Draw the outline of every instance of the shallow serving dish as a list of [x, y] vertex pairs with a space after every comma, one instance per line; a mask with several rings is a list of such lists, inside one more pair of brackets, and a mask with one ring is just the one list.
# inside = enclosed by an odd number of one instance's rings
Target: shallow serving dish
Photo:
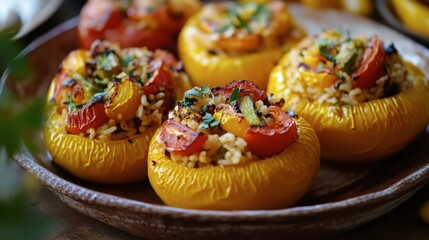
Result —
[[[356, 227], [374, 219], [391, 210], [408, 199], [429, 181], [429, 153], [427, 149], [429, 142], [429, 128], [406, 149], [382, 162], [356, 165], [345, 165], [322, 162], [321, 170], [311, 191], [296, 205], [287, 209], [248, 211], [214, 211], [181, 209], [165, 206], [155, 194], [148, 181], [122, 185], [101, 185], [88, 183], [77, 179], [62, 170], [52, 162], [51, 157], [45, 149], [40, 153], [23, 150], [14, 157], [20, 166], [35, 176], [55, 193], [58, 197], [72, 208], [107, 224], [139, 236], [154, 239], [202, 239], [269, 239], [320, 238], [330, 236]], [[27, 47], [23, 53], [29, 60], [33, 73], [29, 82], [15, 82], [10, 80], [8, 75], [4, 74], [0, 82], [0, 86], [6, 84], [22, 98], [38, 96], [45, 96], [50, 82], [63, 57], [71, 50], [77, 47], [76, 18], [56, 28]], [[398, 33], [370, 20], [333, 10], [325, 11], [310, 10], [299, 5], [291, 5], [291, 11], [297, 20], [312, 34], [324, 28], [349, 28], [353, 34], [366, 33], [370, 35], [375, 32], [388, 41], [394, 40], [399, 51], [409, 60], [421, 67], [428, 75], [429, 67], [429, 54], [426, 49]], [[41, 143], [41, 133], [36, 142]]]

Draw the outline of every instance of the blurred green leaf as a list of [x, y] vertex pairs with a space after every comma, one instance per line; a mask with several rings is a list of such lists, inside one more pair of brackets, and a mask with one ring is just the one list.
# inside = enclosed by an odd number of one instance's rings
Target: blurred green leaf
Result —
[[0, 200], [0, 235], [2, 239], [18, 240], [23, 239], [44, 239], [48, 233], [50, 233], [55, 227], [55, 222], [50, 218], [41, 214], [33, 209], [28, 207], [29, 202], [29, 198], [24, 192], [20, 192], [12, 198], [5, 200]]
[[32, 131], [41, 129], [43, 125], [43, 116], [44, 102], [41, 98], [32, 100], [21, 105], [13, 102], [13, 100], [7, 99], [3, 99], [0, 102], [0, 146], [4, 147], [9, 157], [12, 158], [14, 153], [19, 149], [22, 140], [29, 145], [30, 149], [34, 147], [29, 138]]
[[22, 79], [29, 75], [30, 71], [28, 64], [25, 59], [21, 57], [17, 58], [22, 49], [19, 43], [10, 40], [13, 35], [0, 35], [0, 50], [1, 54], [0, 63], [0, 72], [4, 71], [9, 65], [10, 71], [12, 77], [17, 80]]

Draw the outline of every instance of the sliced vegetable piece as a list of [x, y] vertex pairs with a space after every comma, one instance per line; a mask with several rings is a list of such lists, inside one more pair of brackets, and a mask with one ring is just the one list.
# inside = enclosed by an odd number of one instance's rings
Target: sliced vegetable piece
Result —
[[259, 36], [254, 34], [250, 34], [240, 38], [236, 37], [227, 37], [229, 38], [222, 37], [216, 42], [217, 46], [223, 50], [229, 52], [250, 52], [255, 51], [258, 49], [262, 42], [262, 38]]
[[68, 114], [67, 119], [67, 131], [72, 134], [86, 133], [88, 129], [93, 128], [97, 128], [109, 121], [109, 118], [105, 112], [104, 104], [100, 101], [96, 101], [84, 106], [83, 108]]
[[140, 86], [124, 73], [117, 76], [123, 76], [120, 82], [114, 82], [108, 93], [108, 100], [105, 104], [106, 113], [109, 117], [118, 121], [125, 120], [123, 121], [128, 121], [132, 119], [136, 116], [136, 112], [140, 104], [141, 100], [142, 93], [140, 90]]
[[284, 112], [278, 107], [272, 106], [268, 107], [268, 111], [274, 119], [274, 121], [264, 126], [253, 126], [249, 127], [242, 138], [247, 142], [248, 148], [252, 153], [257, 155], [264, 156], [271, 156], [277, 154], [281, 152], [292, 144], [297, 140], [297, 127], [295, 122], [293, 118]]
[[256, 101], [260, 100], [264, 101], [268, 99], [268, 97], [264, 90], [263, 90], [257, 86], [257, 85], [250, 81], [243, 80], [241, 81], [233, 81], [227, 84], [223, 87], [215, 87], [211, 90], [215, 95], [220, 94], [230, 97], [235, 88], [238, 88], [240, 92], [240, 96], [242, 97], [246, 95], [250, 95], [254, 101]]
[[357, 70], [352, 73], [352, 77], [355, 81], [354, 82], [355, 87], [368, 89], [376, 85], [376, 80], [385, 74], [385, 71], [383, 66], [385, 58], [384, 49], [383, 45], [380, 39], [376, 34], [371, 39], [371, 41], [366, 48], [364, 52], [363, 58]]
[[187, 127], [171, 119], [169, 119], [162, 125], [160, 134], [159, 136], [165, 147], [170, 152], [184, 156], [188, 156], [194, 153], [202, 151], [204, 144], [207, 140], [207, 136], [202, 134]]
[[223, 104], [218, 107], [215, 112], [213, 116], [214, 118], [220, 122], [220, 125], [222, 129], [235, 135], [239, 137], [242, 137], [247, 129], [251, 126], [250, 125], [244, 118], [242, 114], [236, 112], [231, 105], [227, 104]]
[[252, 99], [249, 95], [247, 95], [245, 96], [239, 100], [239, 107], [244, 117], [249, 124], [253, 126], [255, 125], [259, 125], [260, 123], [259, 117], [257, 116], [255, 112], [254, 103]]

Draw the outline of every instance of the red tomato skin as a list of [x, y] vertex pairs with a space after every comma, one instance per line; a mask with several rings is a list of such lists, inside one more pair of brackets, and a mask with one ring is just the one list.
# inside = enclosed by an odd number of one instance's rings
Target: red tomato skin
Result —
[[204, 144], [207, 140], [207, 136], [197, 132], [169, 118], [163, 125], [160, 132], [159, 137], [168, 151], [179, 155], [186, 156], [192, 155], [194, 153], [202, 151]]
[[373, 88], [376, 84], [376, 80], [385, 75], [384, 64], [385, 58], [385, 54], [383, 45], [380, 39], [376, 34], [371, 39], [371, 41], [364, 51], [363, 59], [360, 65], [356, 71], [352, 73], [352, 77], [354, 80], [354, 86], [359, 88], [366, 89]]
[[95, 129], [99, 127], [109, 121], [109, 118], [105, 112], [104, 103], [100, 102], [94, 102], [81, 109], [80, 109], [68, 114], [67, 119], [67, 131], [72, 134], [86, 133], [88, 129], [93, 128]]
[[261, 156], [270, 156], [281, 153], [285, 149], [296, 141], [298, 135], [297, 132], [297, 127], [295, 122], [293, 118], [284, 112], [278, 107], [271, 106], [267, 108], [269, 112], [273, 117], [275, 121], [265, 126], [252, 126], [247, 129], [244, 134], [243, 139], [247, 142], [247, 146], [249, 150], [253, 154]]
[[246, 95], [250, 95], [254, 101], [256, 101], [260, 100], [264, 101], [268, 99], [268, 95], [258, 86], [252, 82], [250, 81], [244, 80], [240, 80], [242, 81], [233, 81], [227, 84], [223, 87], [216, 87], [212, 88], [212, 92], [216, 95], [218, 94], [222, 94], [229, 97], [232, 93], [235, 88], [238, 88], [240, 92], [239, 94], [241, 97]]
[[[121, 1], [91, 0], [82, 8], [78, 29], [80, 46], [85, 49], [90, 49], [91, 44], [98, 39], [102, 39], [114, 42], [118, 42], [123, 48], [134, 47], [146, 47], [150, 50], [161, 49], [176, 50], [176, 41], [177, 35], [187, 18], [176, 19], [171, 15], [167, 6], [161, 5], [153, 12], [141, 13], [134, 4], [130, 4], [126, 9], [121, 9]], [[156, 26], [142, 27], [146, 21], [155, 22]]]

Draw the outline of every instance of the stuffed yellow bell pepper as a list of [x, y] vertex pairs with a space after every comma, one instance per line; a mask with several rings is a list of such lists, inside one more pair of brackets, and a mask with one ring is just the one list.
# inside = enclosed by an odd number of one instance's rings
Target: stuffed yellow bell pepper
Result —
[[78, 49], [70, 53], [63, 61], [58, 72], [52, 81], [48, 95], [49, 107], [49, 116], [44, 132], [44, 141], [55, 162], [69, 172], [82, 179], [95, 182], [108, 183], [122, 183], [144, 179], [147, 175], [147, 155], [149, 142], [157, 127], [161, 125], [163, 117], [174, 104], [176, 94], [183, 94], [182, 89], [189, 88], [190, 84], [184, 72], [178, 70], [180, 65], [171, 53], [159, 50], [153, 52], [143, 48], [136, 48], [120, 49], [119, 46], [100, 41], [95, 43], [90, 51]]
[[152, 139], [149, 149], [148, 164], [148, 172], [150, 183], [158, 195], [167, 205], [184, 208], [228, 210], [251, 209], [273, 209], [291, 206], [307, 192], [316, 176], [319, 167], [320, 147], [316, 135], [308, 123], [299, 117], [290, 115], [281, 110], [282, 100], [268, 97], [264, 91], [249, 81], [234, 81], [223, 87], [210, 88], [205, 85], [189, 90], [171, 113], [168, 120], [159, 128]]
[[146, 47], [151, 50], [164, 49], [177, 52], [177, 36], [188, 18], [195, 13], [201, 8], [201, 3], [197, 0], [177, 0], [171, 1], [149, 0], [90, 0], [85, 3], [80, 14], [78, 28], [78, 34], [81, 48], [88, 49], [97, 38], [120, 43], [122, 47], [126, 48], [131, 47]]
[[289, 49], [292, 44], [296, 42], [304, 36], [304, 31], [295, 24], [285, 4], [280, 1], [273, 1], [267, 4], [253, 3], [240, 3], [234, 2], [212, 3], [205, 5], [199, 13], [188, 20], [181, 32], [179, 38], [179, 54], [192, 81], [197, 85], [208, 84], [212, 86], [224, 85], [231, 80], [240, 80], [245, 79], [253, 81], [259, 86], [265, 89], [270, 71], [281, 57], [283, 52]]
[[428, 80], [421, 71], [409, 63], [404, 62], [393, 44], [388, 44], [384, 46], [380, 38], [376, 35], [369, 37], [362, 36], [353, 38], [347, 34], [335, 31], [327, 31], [315, 36], [306, 38], [290, 51], [272, 71], [269, 81], [268, 91], [284, 98], [288, 104], [285, 108], [299, 112], [314, 128], [321, 144], [322, 158], [335, 161], [350, 162], [362, 162], [382, 159], [404, 148], [425, 129], [429, 119], [429, 85]]

